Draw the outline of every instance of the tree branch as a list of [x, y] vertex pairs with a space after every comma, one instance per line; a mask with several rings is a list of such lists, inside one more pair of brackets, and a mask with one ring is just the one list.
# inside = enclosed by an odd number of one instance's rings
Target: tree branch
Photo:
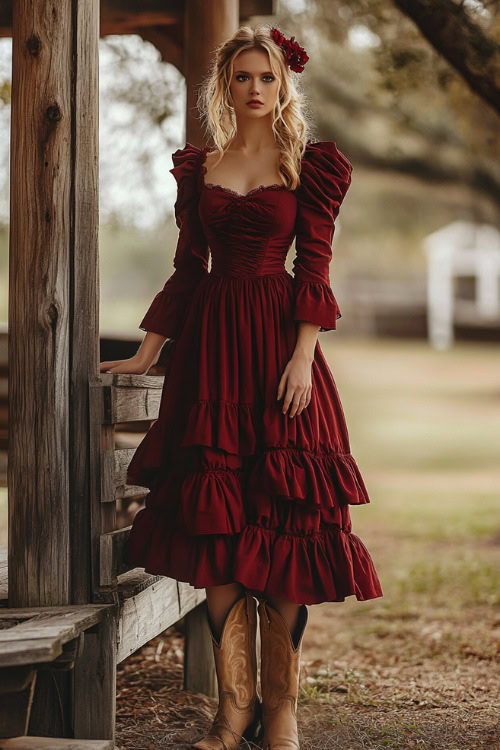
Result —
[[500, 112], [500, 45], [485, 35], [479, 26], [473, 23], [462, 6], [450, 0], [393, 0], [395, 6], [415, 23], [422, 34], [441, 55], [460, 73], [471, 89], [498, 112]]

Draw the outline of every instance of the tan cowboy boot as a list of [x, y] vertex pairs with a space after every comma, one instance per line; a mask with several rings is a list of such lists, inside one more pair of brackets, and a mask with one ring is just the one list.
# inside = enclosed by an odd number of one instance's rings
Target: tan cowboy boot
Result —
[[254, 597], [246, 590], [244, 595], [234, 603], [226, 616], [219, 643], [212, 632], [212, 641], [218, 685], [219, 702], [218, 709], [208, 734], [191, 746], [200, 750], [232, 750], [238, 746], [242, 738], [253, 739], [258, 732], [260, 725], [261, 704], [256, 692], [257, 680], [256, 642], [257, 623], [256, 604]]
[[303, 637], [308, 619], [308, 610], [306, 605], [301, 605], [297, 627], [297, 636], [293, 638], [283, 617], [267, 600], [263, 599], [259, 603], [261, 647], [262, 730], [260, 736], [263, 750], [299, 750], [299, 745], [296, 715], [297, 710], [300, 664]]

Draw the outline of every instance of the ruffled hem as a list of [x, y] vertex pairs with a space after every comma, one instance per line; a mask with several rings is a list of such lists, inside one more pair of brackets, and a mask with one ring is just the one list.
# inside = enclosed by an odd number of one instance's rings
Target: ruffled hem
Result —
[[180, 446], [185, 447], [197, 445], [208, 446], [214, 446], [229, 453], [244, 456], [254, 455], [258, 448], [257, 419], [255, 413], [257, 406], [251, 403], [232, 402], [223, 400], [197, 400], [190, 408], [184, 433]]
[[172, 529], [165, 529], [156, 513], [143, 509], [137, 513], [127, 549], [128, 563], [135, 567], [143, 567], [145, 572], [169, 577], [189, 583], [197, 589], [237, 581], [253, 591], [276, 596], [298, 603], [313, 604], [329, 601], [341, 602], [351, 595], [362, 601], [382, 596], [382, 589], [370, 555], [362, 541], [348, 529], [344, 530], [334, 525], [310, 534], [295, 534], [277, 529], [269, 529], [249, 523], [240, 533], [232, 535], [211, 535], [194, 537]]
[[190, 535], [233, 534], [240, 532], [248, 522], [256, 522], [267, 527], [275, 528], [279, 527], [291, 532], [308, 533], [317, 532], [322, 524], [336, 524], [344, 528], [350, 521], [348, 505], [369, 503], [369, 499], [353, 457], [348, 454], [335, 454], [320, 456], [294, 449], [269, 449], [260, 457], [249, 460], [209, 449], [178, 452], [172, 467], [158, 478], [146, 500], [148, 510], [163, 513], [165, 518]]
[[[179, 445], [181, 449], [198, 447], [209, 448], [243, 458], [252, 458], [255, 467], [251, 473], [249, 486], [259, 489], [265, 488], [270, 494], [296, 500], [305, 500], [320, 505], [363, 504], [369, 502], [368, 492], [356, 462], [351, 453], [322, 446], [316, 449], [286, 446], [265, 446], [262, 434], [265, 414], [262, 407], [254, 403], [239, 403], [220, 400], [198, 400], [190, 406]], [[266, 423], [268, 434], [271, 430], [269, 418]]]
[[296, 281], [294, 316], [294, 320], [299, 321], [307, 321], [320, 326], [320, 332], [336, 329], [336, 321], [342, 317], [339, 307], [332, 290], [329, 284], [321, 282], [310, 282]]
[[302, 501], [325, 508], [337, 508], [346, 504], [353, 505], [366, 504], [370, 502], [367, 490], [354, 457], [349, 453], [333, 452], [325, 454], [316, 454], [310, 451], [286, 447], [265, 449], [257, 458], [250, 472], [248, 483], [249, 487], [272, 496], [293, 501]]
[[[148, 508], [163, 511], [178, 526], [193, 535], [216, 534], [233, 534], [239, 532], [249, 520], [266, 519], [276, 525], [283, 523], [285, 529], [316, 530], [318, 523], [344, 523], [342, 511], [346, 506], [368, 504], [370, 499], [357, 464], [352, 454], [335, 451], [320, 453], [289, 447], [266, 448], [254, 456], [247, 457], [199, 445], [178, 449], [169, 466], [165, 466], [155, 480], [146, 485], [152, 490], [147, 499]], [[127, 476], [132, 479], [132, 465]], [[251, 509], [251, 517], [245, 512]]]

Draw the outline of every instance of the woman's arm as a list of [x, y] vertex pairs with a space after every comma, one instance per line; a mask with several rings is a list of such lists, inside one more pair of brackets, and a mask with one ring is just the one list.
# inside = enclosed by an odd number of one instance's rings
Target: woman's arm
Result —
[[178, 188], [174, 211], [179, 233], [173, 263], [175, 271], [167, 280], [162, 289], [155, 296], [139, 326], [146, 334], [136, 354], [131, 359], [105, 362], [100, 363], [100, 372], [139, 374], [145, 374], [158, 359], [160, 351], [167, 338], [177, 339], [180, 335], [196, 288], [208, 272], [209, 248], [198, 213], [198, 205], [199, 197], [197, 183], [199, 172], [199, 162], [204, 150], [187, 143], [183, 149], [178, 149], [172, 156], [174, 166], [170, 171], [176, 179]]
[[341, 204], [351, 182], [352, 166], [333, 141], [321, 141], [307, 146], [302, 160], [301, 183], [297, 192], [296, 241], [296, 256], [293, 263], [295, 297], [294, 302], [294, 317], [298, 330], [296, 345], [293, 354], [284, 371], [278, 389], [278, 401], [284, 394], [283, 413], [287, 412], [291, 403], [290, 418], [300, 413], [310, 403], [312, 390], [312, 367], [318, 332], [336, 329], [336, 321], [341, 315], [330, 285], [329, 268], [332, 257], [332, 243], [336, 218]]
[[279, 400], [284, 396], [282, 410], [285, 415], [291, 405], [289, 416], [293, 417], [307, 407], [311, 400], [312, 386], [311, 370], [314, 359], [314, 353], [320, 326], [307, 322], [299, 322], [297, 340], [293, 355], [285, 368], [278, 387], [277, 400]]
[[146, 374], [151, 367], [157, 362], [162, 347], [167, 338], [154, 332], [147, 332], [136, 354], [129, 359], [112, 361], [105, 361], [100, 363], [100, 372], [131, 374]]

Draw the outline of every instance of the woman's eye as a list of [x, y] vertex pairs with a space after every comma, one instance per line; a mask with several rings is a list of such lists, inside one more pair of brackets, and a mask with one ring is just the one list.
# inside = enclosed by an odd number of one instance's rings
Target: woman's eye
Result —
[[[236, 80], [240, 81], [241, 78], [245, 79], [249, 77], [244, 74], [239, 74], [236, 76]], [[267, 76], [263, 76], [264, 79], [271, 79], [266, 82], [271, 82], [275, 80], [274, 77], [275, 76], [268, 75]]]

